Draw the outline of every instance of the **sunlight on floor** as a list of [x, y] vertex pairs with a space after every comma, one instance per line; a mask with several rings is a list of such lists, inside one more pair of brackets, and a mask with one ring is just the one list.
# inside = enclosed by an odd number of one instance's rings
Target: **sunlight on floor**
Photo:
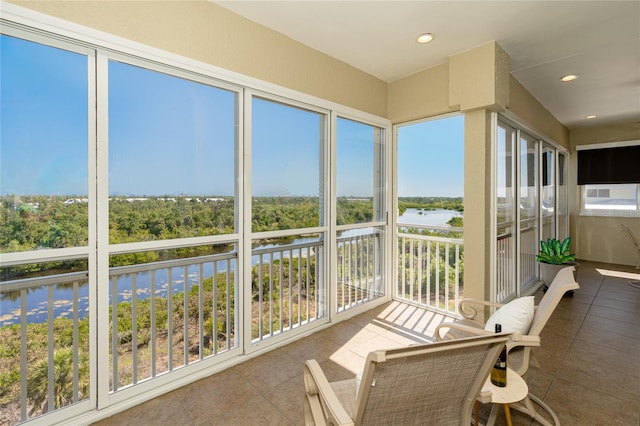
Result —
[[612, 270], [596, 268], [596, 271], [602, 275], [607, 276], [627, 279], [636, 280], [640, 280], [640, 273], [633, 273], [614, 270]]

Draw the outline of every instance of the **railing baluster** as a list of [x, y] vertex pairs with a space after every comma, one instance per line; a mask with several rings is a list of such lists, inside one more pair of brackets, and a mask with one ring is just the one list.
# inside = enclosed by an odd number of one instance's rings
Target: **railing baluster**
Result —
[[360, 294], [358, 302], [362, 302], [365, 296], [364, 293], [364, 288], [366, 284], [364, 280], [365, 280], [364, 267], [364, 250], [363, 246], [364, 240], [362, 237], [357, 237], [356, 242], [356, 250], [357, 262], [359, 269], [358, 277], [359, 281], [359, 286], [358, 284]]
[[445, 278], [445, 287], [444, 304], [444, 308], [447, 312], [449, 310], [448, 306], [449, 298], [449, 268], [450, 270], [449, 261], [449, 244], [447, 241], [445, 244], [445, 264], [444, 268]]
[[73, 301], [72, 299], [73, 307], [73, 349], [72, 347], [73, 355], [72, 354], [73, 361], [73, 403], [78, 402], [79, 384], [79, 349], [78, 351], [79, 343], [79, 318], [78, 295], [78, 282], [74, 280], [73, 285]]
[[427, 305], [430, 306], [432, 305], [431, 299], [432, 297], [432, 293], [431, 270], [431, 250], [432, 242], [428, 240], [427, 245], [427, 300]]
[[298, 319], [297, 323], [299, 326], [302, 322], [301, 312], [302, 300], [301, 302], [302, 292], [301, 290], [302, 286], [302, 248], [298, 248], [298, 271], [297, 284], [298, 306]]
[[311, 285], [311, 264], [310, 266], [311, 260], [311, 248], [307, 248], [306, 259], [306, 305], [307, 303], [306, 310], [306, 317], [308, 323], [311, 319], [310, 311], [311, 305], [310, 307]]
[[[225, 331], [227, 335], [227, 347], [224, 349], [228, 350], [231, 349], [231, 302], [232, 304], [231, 295], [231, 278], [230, 274], [231, 266], [231, 261], [227, 259], [227, 277], [226, 281], [227, 285], [227, 290], [226, 305], [225, 307], [227, 315], [227, 323], [225, 327]], [[233, 299], [234, 307], [237, 307], [236, 300], [238, 299]], [[234, 274], [234, 280], [237, 279], [237, 274]], [[235, 308], [233, 312], [236, 312]], [[235, 325], [233, 330], [235, 331]]]
[[293, 268], [293, 249], [289, 249], [289, 260], [290, 258], [289, 267], [289, 278], [288, 282], [289, 292], [289, 329], [293, 329], [293, 285], [294, 281]]
[[204, 325], [203, 323], [204, 319], [203, 314], [204, 316], [204, 283], [203, 285], [204, 277], [203, 264], [200, 262], [198, 270], [199, 274], [198, 281], [198, 322], [199, 344], [199, 359], [203, 359], [204, 355], [203, 353], [204, 339]]
[[269, 312], [269, 336], [273, 336], [274, 332], [273, 319], [273, 312], [274, 308], [273, 295], [273, 263], [274, 265], [273, 258], [274, 260], [273, 251], [269, 255], [269, 291], [268, 295], [269, 305], [268, 304]]
[[399, 297], [406, 298], [406, 256], [405, 248], [406, 242], [405, 238], [401, 238], [401, 267], [402, 265], [401, 272], [401, 293]]
[[112, 317], [111, 319], [112, 325], [112, 387], [113, 391], [117, 391], [119, 387], [118, 372], [118, 348], [119, 344], [118, 329], [118, 315], [117, 311], [118, 305], [118, 294], [117, 290], [118, 286], [118, 276], [111, 277], [112, 289], [111, 287], [112, 292], [111, 296], [112, 302]]
[[132, 357], [132, 378], [133, 384], [137, 384], [138, 349], [137, 351], [138, 342], [137, 315], [137, 274], [133, 274], [132, 279], [131, 289], [131, 293], [132, 329], [131, 343]]
[[415, 279], [414, 270], [414, 260], [413, 262], [414, 254], [414, 240], [410, 240], [409, 245], [410, 260], [409, 271], [409, 300], [413, 300], [414, 296], [414, 283]]
[[[213, 261], [213, 268], [212, 275], [213, 273], [212, 296], [212, 336], [213, 354], [216, 355], [218, 354], [218, 341], [217, 337], [218, 325], [218, 309], [217, 305], [218, 295], [218, 282], [217, 284], [218, 274], [217, 270], [218, 268], [218, 261]], [[227, 274], [228, 272], [229, 265], [227, 265]], [[227, 284], [228, 282], [228, 275], [227, 277]], [[229, 262], [227, 259], [227, 264]], [[228, 334], [226, 337], [228, 338]], [[228, 306], [228, 299], [227, 304]]]
[[436, 281], [435, 286], [435, 307], [440, 308], [440, 258], [441, 260], [440, 253], [440, 242], [436, 240], [435, 247], [436, 256], [435, 281]]
[[168, 371], [173, 371], [173, 269], [171, 266], [168, 270], [168, 295], [167, 299], [168, 321], [168, 362]]
[[189, 289], [189, 282], [188, 267], [186, 264], [183, 268], [183, 358], [184, 366], [187, 366], [189, 363], [189, 351], [188, 353], [189, 339], [188, 327], [189, 315], [188, 297]]
[[55, 347], [54, 342], [54, 306], [53, 287], [51, 284], [48, 288], [48, 332], [48, 407], [47, 411], [50, 412], [55, 409], [55, 395], [54, 380], [55, 374], [54, 351]]
[[339, 280], [339, 287], [337, 298], [338, 296], [338, 311], [342, 310], [344, 309], [345, 293], [346, 267], [346, 242], [339, 242], [340, 250], [341, 277]]
[[156, 365], [157, 359], [157, 338], [156, 315], [156, 277], [155, 270], [152, 270], [150, 274], [150, 323], [151, 331], [150, 329], [151, 362], [151, 377], [155, 377], [157, 374], [157, 369]]
[[417, 274], [418, 278], [417, 280], [418, 292], [417, 299], [419, 303], [423, 303], [422, 298], [422, 259], [423, 241], [418, 239], [417, 258], [418, 256], [417, 262], [418, 270]]
[[263, 254], [259, 255], [258, 268], [258, 289], [259, 293], [258, 298], [258, 339], [262, 339], [263, 335]]
[[456, 259], [455, 266], [455, 299], [453, 305], [455, 314], [459, 314], [458, 309], [458, 305], [457, 301], [459, 300], [459, 264], [458, 259], [460, 259], [460, 245], [456, 244], [455, 247], [455, 255]]
[[[284, 289], [283, 291], [284, 283], [284, 272], [283, 274], [284, 266], [284, 251], [281, 255], [280, 267], [278, 276], [279, 284], [279, 307], [278, 305], [279, 313], [279, 318], [280, 330], [283, 331], [285, 330], [285, 323], [283, 314], [284, 296]], [[291, 260], [289, 257], [289, 263]]]
[[364, 245], [364, 256], [365, 260], [364, 264], [366, 265], [365, 274], [366, 293], [365, 298], [370, 301], [371, 297], [372, 283], [370, 279], [371, 277], [370, 273], [371, 271], [371, 267], [372, 259], [370, 259], [370, 248], [372, 241], [371, 237], [369, 236], [363, 241]]
[[22, 288], [20, 291], [21, 308], [20, 313], [20, 322], [21, 326], [20, 330], [21, 338], [21, 378], [20, 397], [21, 417], [21, 421], [27, 420], [27, 379], [28, 375], [27, 364], [27, 296], [27, 289]]

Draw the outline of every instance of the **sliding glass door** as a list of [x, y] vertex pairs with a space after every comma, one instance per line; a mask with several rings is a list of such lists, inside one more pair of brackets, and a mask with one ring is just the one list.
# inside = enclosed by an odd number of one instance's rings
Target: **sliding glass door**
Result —
[[493, 296], [496, 301], [501, 301], [530, 292], [538, 281], [538, 265], [536, 261], [540, 240], [550, 238], [563, 238], [568, 235], [567, 154], [550, 143], [543, 140], [505, 120], [499, 119], [496, 131], [495, 185], [496, 207], [496, 256], [494, 265], [495, 277]]

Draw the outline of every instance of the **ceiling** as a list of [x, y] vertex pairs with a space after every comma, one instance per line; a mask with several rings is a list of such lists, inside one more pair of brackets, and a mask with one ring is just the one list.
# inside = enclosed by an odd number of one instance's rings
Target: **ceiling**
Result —
[[[640, 122], [640, 1], [357, 1], [241, 1], [213, 1], [232, 11], [344, 62], [387, 82], [391, 82], [447, 61], [448, 57], [494, 40], [510, 55], [511, 74], [558, 119], [569, 128], [620, 122]], [[431, 43], [420, 45], [414, 39], [423, 32], [431, 32], [436, 37]], [[577, 74], [579, 79], [564, 84], [559, 79], [566, 74]], [[586, 119], [591, 114], [597, 118]]]

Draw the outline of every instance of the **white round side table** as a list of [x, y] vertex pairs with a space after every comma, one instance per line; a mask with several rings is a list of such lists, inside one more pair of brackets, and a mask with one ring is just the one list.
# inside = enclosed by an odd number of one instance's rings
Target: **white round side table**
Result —
[[[494, 425], [497, 415], [496, 404], [501, 404], [504, 408], [506, 422], [507, 426], [512, 426], [511, 414], [510, 413], [509, 404], [521, 401], [528, 395], [528, 388], [527, 384], [521, 376], [509, 368], [507, 368], [507, 386], [503, 387], [499, 387], [492, 384], [489, 377], [486, 381], [477, 400], [482, 403], [493, 403], [494, 405], [491, 410], [489, 417], [487, 421], [487, 426]], [[477, 408], [476, 410], [476, 425], [477, 423]]]

